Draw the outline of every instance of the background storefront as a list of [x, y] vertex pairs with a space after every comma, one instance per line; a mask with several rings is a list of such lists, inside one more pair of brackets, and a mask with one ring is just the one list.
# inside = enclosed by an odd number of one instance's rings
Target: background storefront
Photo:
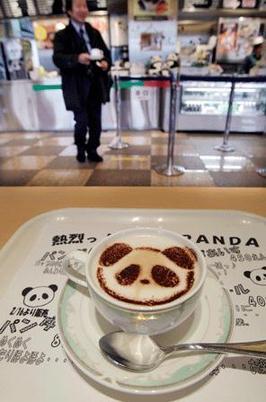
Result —
[[[229, 76], [242, 74], [243, 59], [252, 50], [252, 40], [258, 35], [265, 35], [266, 11], [265, 1], [248, 0], [236, 1], [207, 1], [203, 0], [165, 1], [158, 1], [153, 8], [146, 1], [97, 1], [88, 1], [91, 11], [88, 21], [100, 30], [106, 42], [111, 49], [113, 61], [113, 74], [124, 76], [167, 76], [173, 58], [183, 76], [196, 76], [197, 80], [183, 82], [178, 100], [178, 130], [224, 131], [230, 88], [228, 83], [201, 82], [201, 76]], [[0, 130], [71, 130], [73, 126], [72, 114], [65, 111], [60, 85], [61, 81], [58, 71], [52, 62], [53, 38], [56, 31], [62, 28], [69, 22], [63, 12], [62, 1], [44, 0], [3, 0], [0, 7]], [[154, 85], [143, 88], [129, 86], [121, 89], [122, 128], [135, 130], [159, 128], [167, 130], [169, 118], [169, 90]], [[264, 83], [238, 83], [235, 90], [232, 125], [232, 131], [249, 132], [265, 132], [266, 89]], [[116, 129], [115, 94], [112, 88], [111, 102], [103, 107], [103, 129]], [[253, 73], [261, 76], [266, 75], [266, 70], [263, 64]]]

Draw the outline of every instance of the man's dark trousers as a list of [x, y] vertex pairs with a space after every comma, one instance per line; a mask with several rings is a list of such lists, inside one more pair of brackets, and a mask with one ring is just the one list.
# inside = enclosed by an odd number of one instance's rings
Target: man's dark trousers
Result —
[[[94, 153], [100, 144], [100, 137], [102, 128], [101, 125], [101, 109], [102, 105], [101, 101], [93, 89], [93, 86], [92, 86], [88, 97], [85, 103], [84, 109], [74, 111], [74, 119], [76, 123], [74, 131], [74, 137], [75, 143], [80, 151], [84, 151], [86, 150], [88, 154]], [[86, 139], [88, 129], [89, 127], [89, 135], [88, 142]]]

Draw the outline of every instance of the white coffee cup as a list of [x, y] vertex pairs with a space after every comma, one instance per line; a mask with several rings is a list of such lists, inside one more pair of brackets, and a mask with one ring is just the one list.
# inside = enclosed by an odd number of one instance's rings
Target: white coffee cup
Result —
[[[207, 273], [206, 263], [202, 254], [196, 245], [186, 238], [177, 233], [159, 228], [145, 228], [124, 229], [107, 237], [94, 246], [89, 254], [79, 251], [72, 252], [64, 259], [64, 271], [71, 280], [84, 287], [88, 288], [90, 296], [94, 302], [97, 309], [109, 322], [127, 332], [152, 335], [165, 332], [181, 324], [195, 309], [200, 297]], [[124, 255], [115, 262], [108, 263], [103, 269], [107, 269], [114, 281], [118, 274], [110, 274], [120, 263], [121, 267], [136, 255], [147, 250], [148, 259], [142, 259], [145, 272], [149, 272], [150, 267], [146, 266], [150, 257], [149, 253], [158, 253], [158, 265], [161, 257], [168, 267], [173, 267], [174, 262], [165, 256], [164, 252], [175, 247], [192, 253], [195, 260], [189, 269], [176, 264], [180, 285], [187, 284], [188, 272], [193, 272], [193, 281], [191, 287], [187, 289], [176, 298], [168, 298], [166, 302], [159, 300], [159, 293], [155, 293], [154, 305], [146, 304], [141, 300], [132, 300], [125, 297], [130, 294], [132, 287], [137, 286], [139, 290], [142, 283], [126, 286], [123, 297], [112, 296], [112, 292], [107, 292], [98, 279], [99, 265], [103, 255], [117, 243], [130, 245], [131, 251]], [[157, 290], [168, 293], [172, 291], [169, 285], [158, 286], [158, 282], [147, 284], [147, 279], [143, 280], [144, 276], [139, 275], [138, 281], [143, 283], [146, 292]], [[153, 255], [152, 263], [157, 265], [157, 257]], [[80, 272], [80, 268], [85, 271], [85, 275]], [[132, 249], [135, 253], [130, 256]]]
[[104, 57], [103, 51], [101, 49], [97, 48], [93, 48], [92, 50], [91, 48], [90, 55], [90, 59], [94, 61], [98, 61], [103, 59]]

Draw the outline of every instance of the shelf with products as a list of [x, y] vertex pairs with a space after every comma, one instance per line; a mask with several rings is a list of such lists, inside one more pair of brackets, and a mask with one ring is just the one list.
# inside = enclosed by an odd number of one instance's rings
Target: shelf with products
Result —
[[[193, 115], [221, 115], [225, 116], [227, 114], [231, 83], [225, 82], [218, 82], [214, 83], [206, 82], [184, 82], [182, 90], [182, 98], [180, 106], [180, 113], [186, 115], [186, 114]], [[252, 83], [237, 83], [235, 87], [232, 113], [236, 116], [259, 116], [264, 117], [266, 110], [266, 89], [264, 84], [251, 82]]]
[[231, 84], [226, 82], [190, 82], [188, 81], [183, 83], [182, 90], [182, 97], [181, 106], [180, 110], [181, 114], [214, 115], [225, 115], [227, 112], [227, 107], [229, 99], [230, 91]]
[[229, 89], [227, 92], [225, 89], [225, 91], [219, 94], [220, 93], [211, 93], [205, 92], [207, 93], [199, 92], [195, 92], [187, 93], [185, 90], [183, 93], [182, 99], [185, 100], [189, 101], [193, 99], [194, 100], [200, 101], [203, 102], [209, 102], [211, 99], [211, 101], [220, 102], [228, 101], [229, 97]]
[[236, 115], [245, 115], [264, 116], [266, 120], [265, 114], [266, 112], [266, 91], [265, 84], [255, 84], [249, 83], [251, 84], [245, 83], [247, 84], [237, 84], [235, 89], [234, 96], [233, 113]]
[[227, 112], [227, 102], [205, 101], [204, 102], [200, 101], [182, 101], [181, 106], [181, 113], [197, 114], [206, 115], [225, 115]]
[[237, 116], [245, 116], [243, 115], [255, 117], [256, 116], [263, 116], [264, 114], [263, 105], [261, 105], [255, 102], [245, 103], [245, 104], [238, 102], [233, 105], [233, 115]]
[[[181, 105], [181, 114], [189, 114], [212, 115], [227, 115], [228, 103], [224, 102], [185, 102], [183, 101]], [[233, 115], [241, 115], [239, 116], [249, 115], [253, 117], [258, 116], [263, 116], [265, 113], [266, 103], [260, 103], [255, 101], [253, 102], [234, 102], [233, 107]]]
[[227, 102], [205, 101], [193, 101], [195, 102], [189, 101], [182, 101], [181, 106], [181, 113], [184, 114], [191, 114], [212, 115], [226, 115], [227, 111], [227, 106], [228, 108]]

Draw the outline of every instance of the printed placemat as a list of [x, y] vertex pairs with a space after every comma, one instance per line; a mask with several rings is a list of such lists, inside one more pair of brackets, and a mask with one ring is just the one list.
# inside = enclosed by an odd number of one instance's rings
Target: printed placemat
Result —
[[[90, 395], [95, 401], [136, 400], [136, 397], [111, 390], [80, 374], [65, 355], [58, 332], [57, 319], [56, 315], [60, 294], [66, 283], [66, 277], [62, 270], [62, 261], [69, 252], [78, 249], [87, 252], [102, 238], [121, 229], [138, 226], [161, 227], [183, 234], [198, 245], [206, 258], [208, 266], [218, 277], [221, 284], [228, 292], [234, 309], [233, 341], [256, 340], [266, 338], [266, 288], [265, 219], [254, 215], [233, 211], [158, 210], [131, 209], [60, 209], [44, 214], [28, 222], [19, 229], [0, 252], [0, 364], [1, 402], [14, 402], [18, 400], [32, 402], [37, 399], [41, 402], [55, 400], [59, 402], [72, 401], [85, 402]], [[265, 388], [266, 360], [230, 356], [224, 358], [219, 366], [200, 384], [179, 393], [172, 393], [171, 397], [157, 396], [146, 396], [144, 400], [181, 400], [192, 402], [200, 400], [211, 401], [215, 391], [216, 401], [239, 400], [247, 402], [256, 394], [256, 402], [265, 402]]]

